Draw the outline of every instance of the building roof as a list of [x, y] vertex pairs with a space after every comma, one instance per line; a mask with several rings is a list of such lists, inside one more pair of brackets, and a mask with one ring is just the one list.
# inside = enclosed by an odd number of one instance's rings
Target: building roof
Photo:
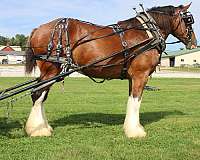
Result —
[[9, 46], [11, 45], [4, 46], [0, 45], [0, 50], [3, 51], [21, 51], [22, 50], [20, 46]]
[[14, 51], [14, 49], [13, 48], [9, 46], [5, 46], [5, 47], [0, 50], [3, 51]]
[[183, 55], [192, 53], [200, 51], [200, 47], [193, 49], [186, 49], [175, 51], [170, 51], [172, 52], [168, 51], [167, 52], [166, 51], [167, 55], [163, 53], [162, 56], [162, 58], [171, 57], [173, 57]]
[[12, 55], [17, 56], [25, 56], [25, 52], [23, 51], [0, 51], [0, 56]]

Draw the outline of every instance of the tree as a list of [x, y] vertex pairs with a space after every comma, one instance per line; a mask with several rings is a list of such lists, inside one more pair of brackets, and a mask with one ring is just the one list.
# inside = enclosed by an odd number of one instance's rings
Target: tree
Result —
[[0, 45], [7, 45], [8, 41], [9, 43], [9, 38], [8, 38], [1, 36], [0, 37]]
[[1, 36], [0, 37], [0, 45], [6, 45], [8, 44], [12, 46], [19, 46], [23, 49], [21, 50], [25, 50], [28, 38], [29, 37], [22, 34], [16, 34], [14, 37], [10, 38], [5, 37]]
[[20, 34], [16, 34], [14, 38], [13, 36], [10, 40], [11, 45], [21, 46], [22, 50], [24, 50], [25, 49], [28, 38], [29, 37], [24, 36], [26, 35]]

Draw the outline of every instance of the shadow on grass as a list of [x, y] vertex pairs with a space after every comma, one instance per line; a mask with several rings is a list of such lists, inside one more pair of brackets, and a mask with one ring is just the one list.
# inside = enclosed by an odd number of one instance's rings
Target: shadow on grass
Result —
[[[81, 124], [85, 125], [85, 127], [87, 127], [92, 124], [98, 124], [115, 125], [119, 125], [123, 124], [125, 116], [124, 114], [114, 114], [96, 113], [85, 113], [81, 114], [75, 114], [65, 117], [61, 118], [51, 122], [51, 123], [54, 128], [57, 127], [61, 126]], [[174, 110], [176, 111], [171, 111], [153, 112], [148, 112], [142, 113], [140, 114], [141, 122], [144, 125], [150, 124], [151, 123], [156, 122], [168, 116], [186, 115], [183, 112]], [[97, 125], [93, 125], [91, 126], [98, 127], [98, 125]], [[99, 127], [101, 127], [100, 125]]]
[[[85, 113], [81, 114], [75, 114], [65, 117], [56, 120], [49, 123], [55, 128], [60, 126], [73, 125], [78, 125], [82, 124], [83, 125], [81, 128], [101, 127], [102, 127], [102, 124], [111, 125], [122, 125], [124, 121], [125, 115], [123, 114], [115, 114], [95, 113]], [[19, 130], [23, 128], [23, 125], [19, 122], [21, 121], [13, 120], [8, 120], [5, 118], [0, 118], [0, 136], [4, 136], [10, 138], [19, 138], [25, 136], [23, 135], [12, 135], [12, 131], [20, 129]], [[160, 112], [149, 112], [141, 113], [140, 116], [142, 125], [146, 125], [151, 123], [156, 122], [168, 116], [186, 115], [183, 112], [179, 111], [164, 111]]]
[[10, 120], [6, 118], [3, 117], [2, 119], [0, 116], [0, 136], [4, 136], [10, 138], [12, 138], [13, 137], [11, 133], [13, 131], [11, 130], [17, 129], [21, 129], [23, 127], [21, 123], [19, 121], [15, 120]]

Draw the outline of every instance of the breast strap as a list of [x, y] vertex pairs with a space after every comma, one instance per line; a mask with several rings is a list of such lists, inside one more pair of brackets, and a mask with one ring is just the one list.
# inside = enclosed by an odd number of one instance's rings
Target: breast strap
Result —
[[115, 24], [111, 27], [113, 27], [113, 31], [119, 35], [121, 42], [121, 44], [124, 50], [125, 50], [127, 51], [123, 52], [124, 61], [120, 76], [121, 81], [122, 80], [126, 77], [127, 71], [127, 64], [125, 60], [127, 58], [128, 54], [129, 54], [127, 50], [128, 48], [128, 44], [125, 39], [124, 36], [125, 32], [124, 31], [119, 24]]

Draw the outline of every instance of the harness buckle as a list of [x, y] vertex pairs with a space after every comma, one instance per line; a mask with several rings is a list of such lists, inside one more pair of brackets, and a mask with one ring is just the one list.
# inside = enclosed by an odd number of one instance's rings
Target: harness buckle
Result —
[[124, 46], [126, 48], [128, 45], [129, 44], [125, 41], [122, 41], [123, 48]]

